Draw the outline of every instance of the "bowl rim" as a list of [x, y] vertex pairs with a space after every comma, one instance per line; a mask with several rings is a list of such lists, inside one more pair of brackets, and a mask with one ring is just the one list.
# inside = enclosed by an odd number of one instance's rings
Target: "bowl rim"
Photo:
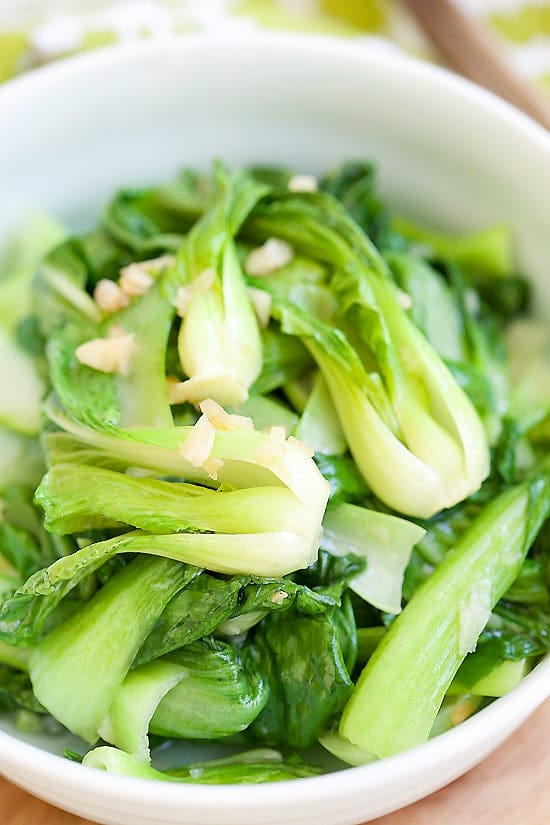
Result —
[[165, 58], [168, 52], [180, 52], [183, 47], [198, 51], [207, 48], [225, 48], [240, 54], [244, 48], [254, 49], [295, 50], [304, 59], [307, 53], [325, 58], [330, 53], [330, 58], [355, 59], [367, 65], [375, 64], [393, 72], [407, 71], [433, 86], [446, 89], [479, 109], [490, 108], [496, 117], [505, 119], [512, 127], [525, 133], [541, 147], [550, 152], [550, 132], [528, 115], [492, 92], [455, 73], [451, 70], [399, 51], [399, 47], [384, 49], [380, 43], [380, 38], [359, 37], [352, 39], [323, 34], [260, 30], [251, 32], [190, 32], [169, 34], [150, 40], [111, 44], [63, 58], [11, 78], [0, 85], [0, 116], [5, 105], [40, 86], [55, 82], [67, 74], [86, 73], [105, 64], [112, 66], [160, 52]]
[[[547, 656], [517, 687], [453, 729], [415, 748], [367, 765], [347, 768], [320, 776], [263, 785], [215, 785], [156, 783], [144, 779], [115, 775], [77, 764], [0, 730], [0, 751], [9, 754], [11, 766], [18, 771], [39, 774], [44, 782], [61, 783], [91, 794], [104, 795], [120, 800], [131, 798], [136, 804], [186, 804], [200, 808], [206, 804], [224, 806], [230, 811], [280, 804], [283, 793], [286, 805], [307, 802], [314, 793], [317, 801], [355, 796], [359, 782], [363, 794], [391, 776], [393, 782], [399, 782], [411, 774], [412, 763], [415, 775], [436, 766], [451, 752], [460, 753], [493, 738], [496, 746], [502, 739], [502, 722], [514, 707], [521, 707], [521, 721], [550, 695], [550, 656]], [[493, 94], [443, 68], [397, 52], [370, 47], [365, 38], [351, 41], [324, 35], [256, 31], [244, 33], [187, 33], [127, 44], [117, 44], [65, 59], [8, 81], [0, 89], [0, 120], [14, 101], [53, 87], [67, 75], [91, 75], [97, 69], [142, 60], [158, 53], [175, 55], [184, 50], [194, 51], [223, 48], [240, 53], [245, 49], [277, 52], [283, 57], [292, 51], [301, 58], [331, 59], [354, 64], [364, 71], [373, 66], [390, 74], [406, 71], [408, 76], [436, 90], [444, 89], [478, 112], [488, 113], [550, 157], [550, 133], [525, 114]]]
[[[76, 763], [26, 742], [0, 730], [0, 750], [9, 754], [11, 766], [18, 770], [38, 772], [44, 782], [61, 783], [91, 794], [107, 794], [112, 799], [130, 799], [137, 804], [177, 804], [185, 800], [186, 805], [195, 805], [199, 808], [204, 804], [220, 805], [229, 810], [253, 809], [263, 805], [278, 805], [284, 793], [285, 805], [302, 803], [314, 796], [317, 802], [354, 796], [360, 783], [362, 793], [375, 788], [390, 777], [395, 784], [410, 776], [413, 763], [415, 776], [437, 767], [451, 751], [459, 754], [491, 739], [500, 719], [507, 716], [513, 706], [522, 705], [521, 723], [550, 695], [550, 656], [547, 656], [518, 686], [454, 728], [414, 748], [362, 766], [350, 767], [317, 776], [257, 785], [205, 785], [190, 783], [178, 784], [113, 774]], [[504, 737], [494, 737], [495, 748], [509, 734]], [[246, 786], [246, 799], [242, 794]]]

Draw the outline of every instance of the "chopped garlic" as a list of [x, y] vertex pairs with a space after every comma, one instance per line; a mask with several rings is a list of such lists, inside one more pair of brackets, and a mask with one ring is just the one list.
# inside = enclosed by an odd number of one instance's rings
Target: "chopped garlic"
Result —
[[128, 374], [132, 357], [135, 351], [135, 337], [133, 333], [128, 334], [123, 332], [119, 335], [117, 329], [117, 334], [104, 338], [93, 339], [80, 345], [74, 353], [79, 362], [93, 369], [106, 373], [116, 373], [124, 376]]
[[179, 316], [184, 318], [188, 312], [192, 301], [197, 295], [208, 291], [213, 285], [216, 279], [216, 275], [213, 269], [207, 268], [200, 273], [192, 282], [178, 289], [173, 303]]
[[258, 461], [269, 465], [280, 460], [284, 454], [286, 435], [284, 427], [280, 426], [274, 426], [270, 428], [268, 439], [262, 445], [255, 450], [254, 456]]
[[270, 601], [275, 604], [278, 605], [282, 604], [288, 597], [289, 594], [286, 592], [281, 590], [274, 593], [269, 597]]
[[121, 269], [120, 274], [119, 283], [120, 287], [125, 294], [131, 297], [136, 297], [144, 295], [152, 285], [156, 276], [160, 271], [173, 263], [175, 259], [173, 255], [164, 255], [156, 258], [131, 264]]
[[250, 431], [254, 429], [253, 420], [248, 417], [235, 414], [228, 414], [217, 402], [212, 399], [206, 399], [199, 404], [200, 410], [208, 419], [215, 429], [227, 431]]
[[185, 442], [181, 445], [178, 452], [182, 457], [195, 467], [203, 467], [210, 457], [214, 445], [215, 435], [215, 429], [205, 415], [202, 415], [195, 424], [192, 431]]
[[210, 457], [203, 462], [202, 466], [205, 471], [209, 477], [213, 480], [218, 480], [218, 474], [224, 463], [222, 459], [218, 459]]
[[292, 259], [294, 254], [291, 246], [286, 242], [276, 238], [269, 238], [263, 245], [252, 250], [247, 257], [245, 261], [244, 267], [247, 274], [260, 277], [269, 275], [289, 263]]
[[400, 306], [404, 309], [409, 309], [412, 307], [413, 303], [411, 296], [406, 292], [398, 288], [397, 291], [397, 300]]
[[129, 296], [125, 294], [118, 284], [109, 279], [101, 279], [97, 284], [94, 290], [93, 296], [96, 304], [101, 311], [107, 313], [114, 313], [125, 309], [129, 304]]
[[154, 283], [154, 277], [146, 271], [138, 262], [122, 268], [119, 282], [121, 290], [129, 297], [136, 297], [144, 295]]
[[314, 176], [305, 174], [298, 174], [291, 177], [288, 183], [288, 190], [292, 192], [312, 192], [317, 191], [318, 187], [317, 179]]
[[251, 287], [249, 287], [247, 291], [253, 308], [257, 318], [260, 328], [265, 329], [269, 325], [271, 314], [272, 302], [272, 298], [270, 294], [264, 290]]

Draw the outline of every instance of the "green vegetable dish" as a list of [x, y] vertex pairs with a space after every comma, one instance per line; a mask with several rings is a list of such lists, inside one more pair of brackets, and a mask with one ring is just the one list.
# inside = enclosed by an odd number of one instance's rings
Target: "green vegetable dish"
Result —
[[[0, 706], [26, 732], [74, 733], [69, 758], [119, 774], [176, 782], [233, 783], [291, 779], [382, 758], [424, 742], [453, 726], [514, 687], [550, 648], [550, 491], [550, 336], [547, 328], [529, 319], [528, 283], [514, 270], [509, 229], [500, 225], [461, 237], [446, 237], [393, 214], [379, 197], [372, 164], [353, 161], [319, 179], [270, 167], [231, 172], [216, 163], [210, 176], [187, 171], [166, 185], [118, 191], [93, 231], [70, 237], [54, 220], [38, 215], [6, 246], [1, 263], [0, 319]], [[208, 744], [212, 759], [205, 761], [199, 744]]]

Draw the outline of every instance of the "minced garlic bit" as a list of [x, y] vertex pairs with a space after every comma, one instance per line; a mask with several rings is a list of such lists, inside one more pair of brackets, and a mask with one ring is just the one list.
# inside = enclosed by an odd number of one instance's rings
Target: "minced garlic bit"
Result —
[[126, 333], [117, 325], [112, 326], [109, 337], [93, 339], [80, 345], [75, 352], [75, 356], [80, 363], [98, 371], [106, 373], [116, 373], [124, 376], [128, 374], [132, 357], [135, 351], [135, 337], [133, 333]]
[[406, 292], [398, 288], [397, 291], [397, 300], [400, 306], [404, 309], [409, 309], [413, 306], [413, 301], [410, 295]]
[[222, 459], [210, 458], [209, 458], [203, 462], [202, 466], [206, 473], [212, 480], [217, 481], [218, 479], [218, 474], [222, 467], [224, 463]]
[[96, 284], [93, 295], [94, 300], [99, 309], [103, 312], [111, 314], [125, 309], [129, 304], [130, 300], [128, 295], [120, 288], [118, 284], [109, 279], [102, 279]]
[[253, 287], [249, 287], [247, 291], [259, 325], [263, 329], [267, 328], [270, 321], [272, 304], [272, 298], [270, 294], [264, 290]]
[[200, 403], [199, 407], [201, 411], [208, 419], [215, 429], [227, 431], [250, 431], [254, 429], [254, 425], [252, 419], [248, 417], [235, 414], [229, 414], [214, 399], [206, 399]]
[[268, 599], [273, 603], [277, 605], [281, 604], [288, 598], [289, 594], [286, 592], [281, 590], [274, 593]]
[[178, 452], [182, 457], [195, 467], [204, 467], [204, 463], [209, 460], [214, 445], [215, 435], [215, 429], [208, 419], [203, 413], [196, 423], [187, 439], [180, 447]]
[[208, 268], [200, 273], [192, 282], [178, 289], [173, 303], [179, 316], [184, 318], [188, 312], [193, 299], [199, 294], [207, 292], [214, 285], [216, 278], [215, 270]]
[[174, 262], [174, 256], [170, 255], [164, 255], [156, 258], [131, 264], [121, 269], [120, 274], [119, 283], [120, 287], [125, 294], [130, 297], [138, 297], [143, 295], [147, 292], [154, 282], [156, 275], [165, 268]]
[[276, 238], [269, 238], [263, 245], [252, 250], [248, 255], [245, 261], [244, 266], [245, 270], [248, 275], [261, 277], [269, 275], [289, 263], [292, 259], [294, 254], [291, 246], [286, 242]]
[[288, 186], [288, 190], [291, 192], [315, 192], [318, 188], [318, 184], [317, 180], [314, 176], [305, 174], [296, 174], [289, 179]]
[[258, 447], [254, 453], [254, 457], [260, 462], [269, 465], [281, 459], [284, 454], [286, 435], [284, 427], [280, 426], [274, 426], [270, 428], [269, 435], [265, 442]]
[[128, 266], [123, 268], [120, 275], [119, 284], [122, 291], [129, 297], [136, 297], [145, 295], [154, 282], [154, 277], [139, 263], [133, 263]]

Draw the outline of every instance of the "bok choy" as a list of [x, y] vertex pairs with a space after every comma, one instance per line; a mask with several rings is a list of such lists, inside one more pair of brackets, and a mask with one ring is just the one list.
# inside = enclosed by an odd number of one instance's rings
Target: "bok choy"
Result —
[[[210, 175], [187, 170], [171, 183], [118, 191], [90, 232], [70, 237], [50, 218], [33, 219], [0, 259], [0, 357], [4, 389], [0, 398], [0, 707], [29, 735], [61, 727], [81, 738], [80, 753], [67, 754], [91, 768], [158, 781], [211, 784], [277, 781], [318, 775], [316, 742], [332, 755], [331, 767], [369, 762], [419, 744], [453, 726], [517, 685], [550, 649], [550, 546], [547, 517], [550, 506], [550, 393], [547, 330], [527, 315], [529, 288], [514, 266], [511, 232], [501, 225], [458, 238], [444, 236], [393, 213], [380, 195], [372, 163], [350, 162], [317, 180], [266, 166], [228, 172], [218, 161]], [[176, 755], [175, 740], [215, 747], [215, 758], [201, 762]]]

